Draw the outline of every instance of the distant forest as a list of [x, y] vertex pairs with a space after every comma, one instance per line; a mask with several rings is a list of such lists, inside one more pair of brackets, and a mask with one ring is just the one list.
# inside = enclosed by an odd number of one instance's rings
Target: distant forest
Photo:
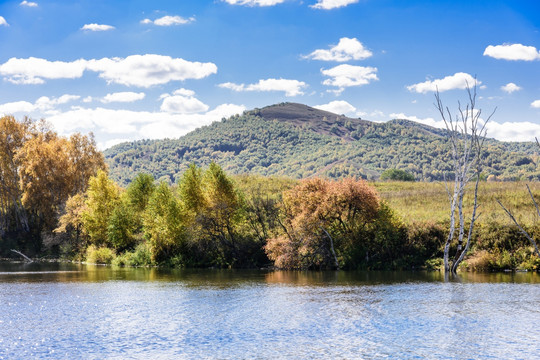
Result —
[[[451, 177], [450, 154], [445, 131], [406, 120], [394, 120], [383, 124], [338, 115], [299, 104], [284, 103], [247, 112], [198, 129], [178, 139], [144, 140], [120, 144], [105, 151], [111, 177], [124, 187], [140, 172], [150, 173], [157, 179], [173, 183], [177, 182], [190, 163], [207, 166], [214, 161], [230, 174], [258, 174], [268, 176], [285, 176], [298, 179], [320, 176], [335, 179], [351, 176], [377, 181], [386, 169], [398, 169], [406, 171], [419, 181], [439, 181]], [[540, 176], [538, 149], [533, 142], [512, 143], [488, 139], [486, 143], [484, 178], [490, 180], [539, 180]]]

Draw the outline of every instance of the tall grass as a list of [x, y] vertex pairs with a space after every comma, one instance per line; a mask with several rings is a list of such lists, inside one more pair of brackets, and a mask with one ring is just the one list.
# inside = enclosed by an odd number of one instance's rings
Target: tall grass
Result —
[[[404, 222], [409, 223], [429, 221], [441, 222], [449, 219], [449, 202], [445, 184], [441, 182], [379, 182], [373, 184], [378, 190], [381, 197], [400, 215]], [[480, 217], [477, 223], [488, 223], [511, 224], [511, 221], [496, 201], [498, 199], [511, 211], [519, 222], [525, 226], [531, 226], [539, 220], [533, 203], [530, 198], [525, 182], [481, 182], [479, 190]], [[464, 200], [464, 207], [469, 218], [473, 202], [472, 194], [474, 184], [470, 184]], [[529, 186], [536, 199], [540, 202], [540, 182], [530, 182]], [[449, 188], [454, 184], [448, 183]]]

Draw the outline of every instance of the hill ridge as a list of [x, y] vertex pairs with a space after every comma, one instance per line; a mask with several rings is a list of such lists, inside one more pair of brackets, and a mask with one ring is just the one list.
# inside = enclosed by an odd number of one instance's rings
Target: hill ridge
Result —
[[[438, 129], [406, 119], [395, 119], [381, 124], [358, 118], [351, 118], [297, 103], [281, 103], [247, 111], [194, 130], [178, 139], [144, 140], [116, 145], [105, 152], [111, 175], [118, 182], [125, 185], [139, 172], [148, 172], [158, 179], [175, 182], [190, 163], [194, 162], [204, 167], [214, 160], [227, 171], [234, 174], [253, 173], [301, 178], [313, 176], [324, 176], [332, 178], [355, 176], [376, 180], [385, 169], [396, 168], [408, 171], [418, 180], [430, 181], [443, 179], [444, 174], [451, 171], [449, 155], [444, 129]], [[486, 143], [486, 177], [503, 180], [518, 179], [540, 179], [538, 152], [533, 143], [508, 143], [490, 139]]]

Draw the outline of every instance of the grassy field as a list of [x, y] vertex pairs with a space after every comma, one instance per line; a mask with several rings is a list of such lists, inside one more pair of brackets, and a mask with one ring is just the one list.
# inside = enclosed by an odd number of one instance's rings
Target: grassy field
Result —
[[[402, 218], [404, 222], [443, 221], [449, 219], [449, 211], [450, 207], [448, 197], [444, 183], [440, 182], [433, 182], [429, 183], [423, 182], [380, 182], [372, 184], [378, 189], [380, 195]], [[496, 201], [497, 198], [512, 212], [518, 221], [524, 225], [531, 225], [539, 220], [533, 203], [528, 193], [525, 182], [481, 182], [479, 190], [479, 211], [481, 215], [478, 221], [481, 223], [492, 222], [511, 224], [511, 221]], [[472, 193], [474, 184], [470, 184], [464, 203], [468, 215], [472, 208]], [[529, 186], [538, 202], [540, 202], [540, 182], [530, 182]]]

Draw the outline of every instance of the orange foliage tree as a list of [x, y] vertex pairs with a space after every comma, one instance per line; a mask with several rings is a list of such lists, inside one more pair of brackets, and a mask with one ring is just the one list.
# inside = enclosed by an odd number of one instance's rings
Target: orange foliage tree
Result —
[[103, 156], [97, 149], [93, 136], [73, 135], [69, 138], [60, 136], [50, 129], [49, 125], [43, 120], [36, 122], [26, 118], [21, 121], [16, 120], [13, 116], [5, 116], [0, 118], [0, 233], [16, 233], [22, 231], [31, 232], [36, 235], [43, 231], [49, 231], [55, 228], [59, 217], [63, 212], [68, 198], [86, 190], [89, 178], [96, 174], [98, 170], [106, 168]]
[[327, 267], [339, 269], [344, 263], [344, 254], [350, 246], [354, 246], [363, 241], [363, 235], [367, 225], [375, 221], [379, 212], [380, 202], [376, 190], [364, 181], [351, 178], [335, 181], [314, 178], [301, 181], [299, 185], [284, 193], [283, 204], [282, 234], [274, 238], [268, 240], [265, 248], [270, 259], [280, 268], [302, 268]]

